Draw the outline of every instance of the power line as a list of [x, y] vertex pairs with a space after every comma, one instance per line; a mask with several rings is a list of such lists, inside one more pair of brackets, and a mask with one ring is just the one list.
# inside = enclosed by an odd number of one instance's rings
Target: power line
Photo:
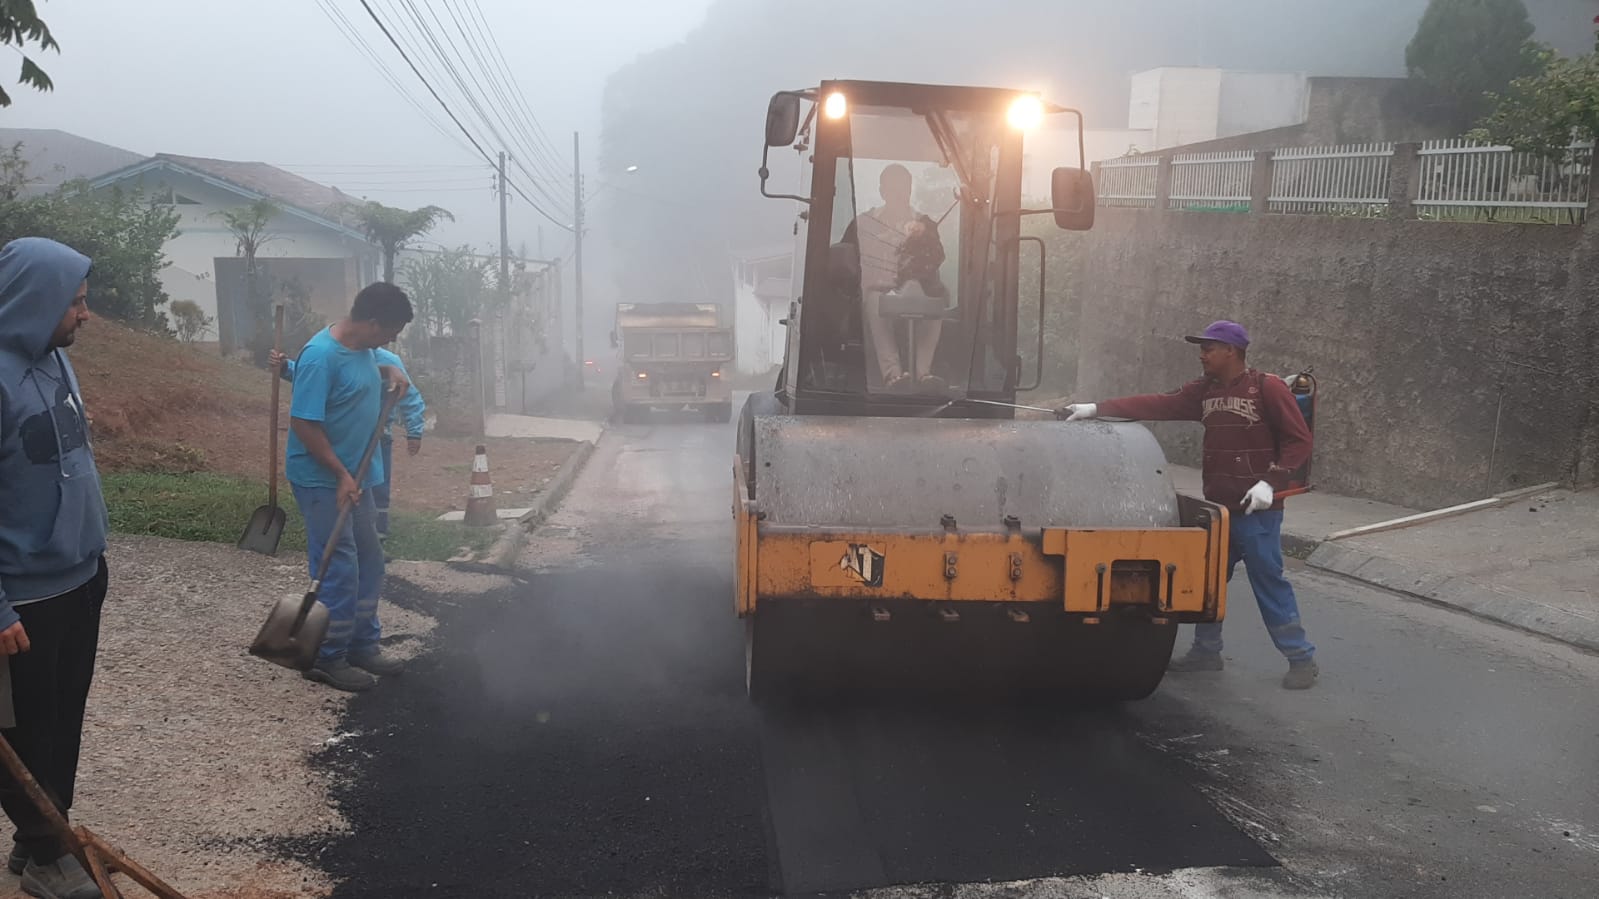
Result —
[[[534, 135], [553, 159], [560, 160], [564, 158], [561, 152], [557, 151], [542, 128], [517, 80], [511, 75], [509, 66], [494, 34], [477, 0], [470, 0], [471, 6], [487, 37], [487, 41], [499, 63], [500, 67], [513, 91], [519, 99], [522, 110], [531, 124]], [[562, 169], [564, 164], [555, 166]]]
[[[498, 50], [493, 34], [482, 15], [481, 8], [472, 0], [476, 16], [468, 13], [466, 17], [478, 39], [475, 45], [486, 45], [490, 48], [483, 54], [489, 57], [490, 63], [480, 62], [488, 72], [491, 80], [496, 80], [505, 87], [501, 94], [502, 100], [534, 153], [533, 163], [543, 165], [545, 171], [558, 173], [554, 181], [564, 181], [564, 162], [557, 162], [561, 157], [550, 146], [546, 137], [541, 145], [542, 133], [527, 107], [526, 100]], [[454, 11], [453, 0], [447, 0], [451, 4], [451, 13], [466, 40], [472, 42]], [[513, 97], [521, 99], [520, 108]]]
[[392, 179], [370, 180], [354, 179], [350, 180], [329, 176], [322, 176], [325, 180], [341, 182], [336, 186], [369, 187], [419, 187], [459, 186], [466, 184], [482, 185], [491, 183], [490, 179], [481, 177], [468, 179]]
[[[408, 25], [406, 30], [416, 37], [419, 45], [425, 49], [429, 44], [432, 48], [434, 57], [455, 84], [459, 93], [477, 114], [478, 123], [486, 128], [496, 141], [505, 146], [509, 144], [486, 112], [477, 97], [467, 85], [451, 58], [422, 17], [412, 0], [396, 0], [395, 6], [403, 6], [409, 13], [411, 21], [416, 26], [413, 32]], [[545, 205], [559, 209], [563, 204], [539, 183], [538, 179], [534, 179], [535, 188], [540, 190]], [[507, 183], [520, 196], [553, 221], [549, 215], [511, 179], [507, 176]], [[444, 26], [435, 13], [430, 12], [442, 31]], [[462, 56], [462, 68], [466, 68], [465, 60]], [[476, 84], [477, 80], [474, 74], [472, 80]], [[451, 41], [452, 50], [455, 44]], [[447, 32], [444, 36], [449, 39]]]
[[[370, 4], [369, 0], [358, 0], [365, 10], [421, 82], [462, 133], [469, 140], [486, 162], [492, 165], [496, 164], [494, 160], [470, 133], [454, 112], [423, 75]], [[536, 203], [511, 182], [507, 180], [521, 197], [539, 214], [554, 224], [567, 230], [572, 230], [572, 226], [562, 223]]]
[[[421, 20], [413, 0], [403, 0], [427, 35], [428, 39], [440, 56], [482, 121], [502, 144], [509, 148], [527, 149], [501, 109], [495, 105], [490, 93], [500, 96], [500, 103], [506, 103], [503, 93], [485, 70], [485, 77], [491, 86], [485, 90], [483, 81], [479, 80], [477, 72], [457, 45], [456, 41], [432, 4], [425, 4], [429, 15], [449, 47], [450, 53], [446, 54], [443, 44]], [[534, 188], [552, 205], [559, 207], [559, 203], [541, 179], [523, 167], [523, 171], [531, 180]], [[486, 67], [474, 44], [470, 43], [453, 8], [447, 9], [481, 69]], [[465, 72], [478, 94], [484, 97], [480, 105], [476, 97], [461, 78], [460, 71]], [[505, 138], [495, 122], [512, 136], [511, 141]], [[461, 63], [457, 69], [454, 61]]]
[[[274, 163], [276, 167], [287, 169], [330, 170], [335, 172], [376, 170], [408, 173], [447, 169], [482, 169], [482, 163], [454, 164], [430, 164], [364, 163]], [[457, 136], [451, 135], [452, 140], [459, 140]]]
[[492, 194], [497, 190], [492, 186], [480, 186], [474, 187], [456, 186], [454, 187], [396, 188], [378, 187], [367, 187], [356, 190], [354, 194], [382, 193], [386, 194], [395, 193], [466, 193], [482, 191]]
[[333, 4], [334, 0], [317, 0], [318, 5], [329, 20], [347, 41], [376, 68], [380, 75], [393, 87], [395, 91], [411, 105], [436, 132], [456, 145], [465, 148], [458, 138], [448, 132], [421, 104], [410, 92], [406, 91], [398, 79], [339, 8]]

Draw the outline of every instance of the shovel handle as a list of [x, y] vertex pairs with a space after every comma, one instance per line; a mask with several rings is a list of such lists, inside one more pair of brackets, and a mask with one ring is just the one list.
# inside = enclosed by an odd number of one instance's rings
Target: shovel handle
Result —
[[[341, 505], [334, 527], [330, 535], [302, 611], [302, 616], [309, 611], [327, 571], [337, 547], [341, 533], [353, 507], [354, 503]], [[399, 391], [391, 389], [385, 384], [386, 395], [379, 417], [379, 423], [370, 437], [353, 478], [358, 485], [363, 481], [391, 411], [401, 396]]]

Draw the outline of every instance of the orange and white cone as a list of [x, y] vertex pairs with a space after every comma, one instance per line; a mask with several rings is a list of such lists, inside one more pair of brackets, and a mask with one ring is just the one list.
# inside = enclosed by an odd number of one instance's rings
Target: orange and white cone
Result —
[[465, 525], [481, 527], [497, 524], [497, 514], [485, 446], [479, 444], [475, 449], [475, 455], [470, 478], [470, 491], [464, 518]]

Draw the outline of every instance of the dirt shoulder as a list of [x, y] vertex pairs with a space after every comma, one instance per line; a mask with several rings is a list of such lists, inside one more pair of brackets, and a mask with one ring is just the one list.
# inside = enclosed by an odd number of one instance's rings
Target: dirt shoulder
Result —
[[[245, 648], [262, 622], [268, 603], [282, 594], [303, 594], [307, 580], [301, 558], [268, 558], [220, 545], [121, 536], [112, 538], [108, 562], [112, 578], [101, 633], [99, 661], [90, 699], [74, 820], [91, 827], [195, 899], [273, 899], [324, 895], [332, 886], [310, 858], [295, 858], [293, 849], [348, 827], [329, 797], [332, 784], [311, 768], [310, 757], [339, 742], [339, 725], [349, 698], [247, 654]], [[502, 587], [504, 579], [457, 573], [435, 563], [395, 563], [389, 576], [431, 593], [477, 593]], [[404, 657], [426, 647], [435, 623], [425, 616], [385, 603], [380, 609], [388, 646]], [[0, 897], [20, 897], [14, 876], [3, 875]]]
[[[104, 472], [220, 473], [266, 484], [272, 380], [265, 370], [218, 355], [215, 345], [187, 345], [105, 320], [95, 320], [70, 352], [93, 424], [98, 464]], [[408, 457], [403, 440], [396, 442], [394, 504], [399, 510], [434, 515], [465, 507], [476, 440], [428, 433], [418, 457]], [[572, 442], [492, 439], [485, 441], [498, 503], [507, 507], [525, 506], [579, 446]], [[286, 447], [291, 384], [280, 384], [279, 453]]]

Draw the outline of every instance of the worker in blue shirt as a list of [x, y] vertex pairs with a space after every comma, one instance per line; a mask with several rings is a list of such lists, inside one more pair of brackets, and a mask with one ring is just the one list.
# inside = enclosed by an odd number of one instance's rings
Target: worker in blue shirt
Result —
[[[359, 291], [347, 316], [310, 338], [296, 359], [285, 472], [306, 527], [308, 562], [314, 577], [325, 545], [335, 547], [317, 598], [328, 609], [328, 629], [313, 667], [302, 674], [307, 678], [351, 693], [375, 686], [376, 677], [401, 673], [405, 663], [382, 652], [378, 609], [385, 563], [373, 495], [387, 476], [382, 460], [374, 457], [359, 483], [354, 474], [369, 442], [380, 429], [384, 394], [392, 389], [402, 396], [410, 389], [409, 379], [400, 369], [379, 363], [374, 351], [394, 341], [414, 315], [408, 298], [400, 288], [380, 281]], [[352, 513], [341, 518], [341, 509]]]
[[[407, 439], [407, 454], [414, 457], [420, 452], [425, 425], [425, 402], [414, 381], [391, 413], [383, 429], [380, 445], [384, 481], [372, 488], [373, 498], [377, 513], [377, 527], [380, 540], [386, 540], [389, 535], [390, 504], [392, 492], [392, 430], [397, 416], [403, 415]], [[274, 350], [270, 355], [273, 366], [278, 366], [282, 378], [292, 382], [294, 378], [295, 361]], [[399, 356], [386, 348], [380, 347], [372, 351], [379, 365], [392, 366], [409, 376]]]

